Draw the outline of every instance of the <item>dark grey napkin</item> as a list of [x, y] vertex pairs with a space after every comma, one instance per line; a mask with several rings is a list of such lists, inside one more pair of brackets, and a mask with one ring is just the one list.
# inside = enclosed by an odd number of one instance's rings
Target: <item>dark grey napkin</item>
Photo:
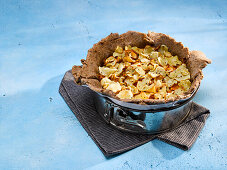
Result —
[[200, 132], [204, 125], [206, 120], [210, 113], [209, 110], [195, 103], [193, 105], [191, 114], [180, 126], [173, 130], [159, 135], [142, 135], [129, 133], [120, 131], [111, 126], [106, 123], [96, 111], [93, 99], [94, 92], [88, 88], [75, 84], [73, 75], [72, 75], [70, 70], [65, 74], [60, 86], [59, 91], [62, 96], [67, 104], [80, 122], [89, 135], [94, 141], [101, 150], [105, 156], [109, 156], [121, 153], [134, 148], [150, 141], [154, 139], [158, 139], [184, 150], [188, 150], [196, 140]]

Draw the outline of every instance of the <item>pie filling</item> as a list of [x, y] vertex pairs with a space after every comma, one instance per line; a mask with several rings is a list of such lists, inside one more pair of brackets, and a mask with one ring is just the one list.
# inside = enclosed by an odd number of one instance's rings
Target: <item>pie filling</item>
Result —
[[127, 46], [126, 45], [124, 49], [118, 45], [114, 53], [103, 61], [103, 65], [99, 67], [99, 76], [102, 87], [107, 90], [110, 90], [115, 93], [118, 98], [123, 99], [174, 99], [180, 95], [182, 95], [190, 89], [191, 84], [190, 77], [190, 73], [188, 70], [184, 61], [180, 61], [177, 55], [172, 55], [169, 51], [167, 45], [162, 45], [156, 48], [148, 45], [146, 47], [142, 48]]

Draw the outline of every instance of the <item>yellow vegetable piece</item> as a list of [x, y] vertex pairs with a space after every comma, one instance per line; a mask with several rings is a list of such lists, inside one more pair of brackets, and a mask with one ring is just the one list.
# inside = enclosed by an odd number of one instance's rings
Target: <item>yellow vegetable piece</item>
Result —
[[159, 52], [151, 52], [150, 57], [152, 59], [157, 59], [159, 55]]
[[164, 54], [164, 52], [168, 52], [168, 47], [165, 45], [161, 45], [158, 51], [162, 54]]
[[115, 93], [121, 90], [121, 86], [119, 82], [111, 82], [107, 88], [105, 89], [113, 91]]
[[150, 95], [148, 93], [142, 92], [141, 93], [134, 96], [134, 99], [149, 99]]
[[116, 52], [122, 54], [123, 52], [123, 48], [119, 46], [118, 45], [115, 51]]
[[112, 81], [108, 78], [107, 77], [103, 77], [105, 78], [102, 78], [101, 82], [100, 82], [103, 87], [103, 88], [107, 88]]
[[133, 92], [132, 94], [131, 90], [124, 90], [120, 91], [117, 95], [117, 97], [119, 97], [121, 99], [131, 99], [133, 96]]
[[145, 71], [141, 68], [143, 67], [138, 67], [134, 70], [141, 76], [144, 76], [145, 75]]
[[168, 56], [167, 61], [170, 66], [174, 66], [182, 64], [182, 63], [178, 58], [178, 56], [171, 56], [173, 57], [169, 57]]
[[108, 77], [109, 75], [117, 71], [117, 69], [115, 68], [101, 67], [99, 67], [99, 71], [101, 75], [106, 76]]
[[164, 79], [166, 83], [167, 87], [170, 87], [177, 83], [178, 82], [174, 79], [172, 79], [167, 76], [164, 78]]
[[183, 91], [188, 91], [190, 89], [191, 83], [189, 80], [185, 80], [181, 81], [178, 85], [183, 89], [185, 90]]

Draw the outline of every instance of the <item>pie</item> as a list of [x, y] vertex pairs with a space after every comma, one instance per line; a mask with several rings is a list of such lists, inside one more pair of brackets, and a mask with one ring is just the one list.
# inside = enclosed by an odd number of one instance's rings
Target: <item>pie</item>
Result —
[[92, 90], [122, 101], [141, 104], [153, 104], [164, 103], [189, 97], [199, 86], [203, 77], [202, 69], [212, 62], [208, 59], [202, 51], [191, 51], [180, 42], [176, 42], [176, 40], [165, 34], [160, 33], [148, 32], [148, 34], [132, 31], [128, 31], [128, 32], [120, 35], [117, 33], [111, 33], [111, 34], [94, 45], [88, 52], [86, 60], [81, 60], [82, 66], [73, 66], [72, 73], [75, 79], [76, 83], [88, 85]]

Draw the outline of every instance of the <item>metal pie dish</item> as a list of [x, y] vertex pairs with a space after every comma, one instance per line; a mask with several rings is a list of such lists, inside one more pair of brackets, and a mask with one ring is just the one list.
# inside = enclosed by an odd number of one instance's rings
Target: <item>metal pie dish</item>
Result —
[[96, 109], [99, 114], [105, 121], [107, 123], [111, 125], [120, 130], [128, 132], [143, 134], [156, 134], [168, 131], [173, 129], [182, 123], [190, 114], [191, 109], [192, 105], [192, 99], [198, 91], [199, 86], [192, 94], [192, 95], [188, 98], [166, 103], [158, 104], [142, 105], [140, 104], [130, 103], [118, 100], [106, 95], [94, 91], [94, 101]]

